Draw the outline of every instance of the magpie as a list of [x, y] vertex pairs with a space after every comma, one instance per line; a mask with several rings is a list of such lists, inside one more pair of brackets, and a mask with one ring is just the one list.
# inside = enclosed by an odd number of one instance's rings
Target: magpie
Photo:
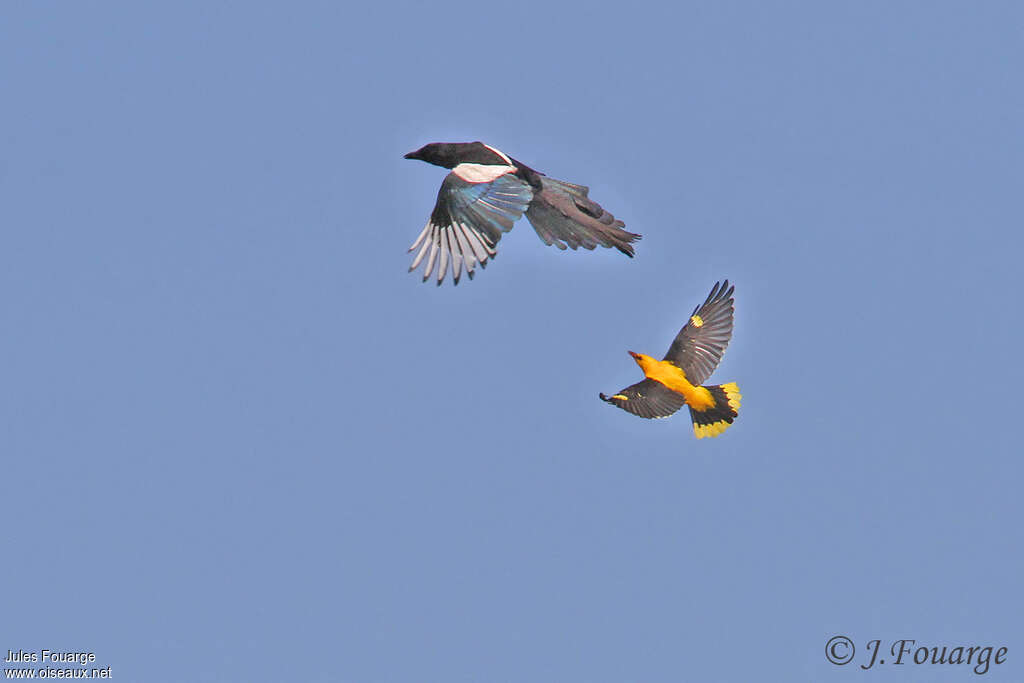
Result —
[[408, 271], [413, 271], [427, 258], [422, 277], [425, 283], [436, 271], [437, 285], [442, 285], [450, 261], [454, 285], [458, 285], [463, 264], [471, 280], [477, 263], [482, 268], [496, 256], [496, 244], [524, 213], [542, 241], [561, 250], [583, 248], [593, 250], [596, 246], [613, 247], [629, 257], [634, 255], [633, 243], [642, 236], [623, 230], [625, 224], [588, 197], [589, 188], [548, 177], [493, 147], [478, 141], [467, 143], [431, 143], [405, 155], [405, 159], [416, 159], [451, 170], [442, 183], [435, 206], [428, 222], [408, 251], [418, 251]]

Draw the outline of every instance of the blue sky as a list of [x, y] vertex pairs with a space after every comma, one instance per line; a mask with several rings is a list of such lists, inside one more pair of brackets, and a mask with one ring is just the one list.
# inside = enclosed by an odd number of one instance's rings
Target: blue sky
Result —
[[[1024, 679], [1019, 420], [1021, 309], [1021, 180], [1024, 175], [1024, 9], [1012, 2], [550, 4], [147, 3], [8, 3], [0, 20], [0, 317], [0, 437], [4, 539], [0, 650], [91, 650], [117, 681], [535, 681], [966, 680], [969, 666], [885, 666], [885, 673], [857, 670], [866, 642], [1009, 646], [1009, 656], [985, 680]], [[482, 139], [551, 176], [591, 186], [591, 195], [644, 237], [632, 261], [613, 251], [564, 253], [543, 245], [524, 220], [500, 242], [499, 258], [473, 281], [438, 289], [407, 273], [406, 249], [426, 222], [444, 171], [400, 156], [429, 141]], [[661, 422], [637, 419], [597, 399], [640, 378], [627, 349], [659, 355], [717, 278], [736, 282], [736, 334], [714, 379], [738, 382], [745, 397], [739, 421], [719, 439], [695, 440], [685, 414]], [[824, 660], [825, 641], [839, 633], [854, 639], [857, 663], [838, 668]]]

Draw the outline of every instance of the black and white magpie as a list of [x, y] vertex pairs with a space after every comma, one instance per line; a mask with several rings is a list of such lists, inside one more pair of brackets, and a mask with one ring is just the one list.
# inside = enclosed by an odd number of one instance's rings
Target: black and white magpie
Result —
[[481, 142], [465, 143], [431, 143], [405, 155], [405, 159], [417, 159], [452, 170], [442, 183], [430, 220], [408, 251], [419, 250], [410, 267], [411, 273], [427, 258], [423, 276], [424, 283], [436, 271], [437, 284], [441, 285], [450, 261], [454, 284], [458, 284], [463, 264], [471, 280], [477, 263], [483, 268], [496, 254], [496, 244], [524, 213], [542, 240], [561, 249], [582, 247], [592, 251], [596, 246], [613, 247], [630, 257], [635, 253], [631, 244], [642, 236], [623, 230], [625, 224], [588, 197], [588, 188], [551, 178]]

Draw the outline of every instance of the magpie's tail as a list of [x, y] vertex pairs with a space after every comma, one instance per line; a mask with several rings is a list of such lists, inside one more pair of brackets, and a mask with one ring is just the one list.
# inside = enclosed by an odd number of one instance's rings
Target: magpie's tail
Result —
[[536, 193], [525, 214], [539, 236], [548, 245], [553, 245], [563, 250], [568, 247], [574, 250], [580, 247], [591, 250], [598, 246], [614, 248], [630, 257], [634, 255], [633, 242], [641, 239], [641, 235], [622, 230], [625, 224], [588, 197], [588, 188], [541, 175], [542, 190]]

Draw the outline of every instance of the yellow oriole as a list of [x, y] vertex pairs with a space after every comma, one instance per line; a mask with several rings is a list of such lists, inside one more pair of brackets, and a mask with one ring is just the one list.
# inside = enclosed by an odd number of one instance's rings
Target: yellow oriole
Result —
[[600, 398], [635, 415], [646, 418], [665, 418], [678, 411], [684, 404], [688, 405], [697, 438], [718, 436], [734, 422], [740, 406], [741, 396], [736, 382], [719, 385], [701, 386], [718, 365], [731, 338], [733, 328], [734, 288], [726, 281], [715, 284], [704, 303], [696, 308], [686, 324], [675, 338], [663, 360], [659, 361], [647, 355], [629, 352], [645, 374], [645, 379], [611, 396], [600, 393]]

